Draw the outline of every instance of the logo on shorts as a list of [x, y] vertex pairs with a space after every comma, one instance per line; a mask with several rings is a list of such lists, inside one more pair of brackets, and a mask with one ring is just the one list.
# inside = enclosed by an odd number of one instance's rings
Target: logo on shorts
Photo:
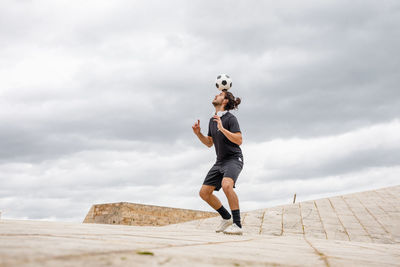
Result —
[[237, 159], [241, 162], [242, 162], [242, 159], [240, 158]]

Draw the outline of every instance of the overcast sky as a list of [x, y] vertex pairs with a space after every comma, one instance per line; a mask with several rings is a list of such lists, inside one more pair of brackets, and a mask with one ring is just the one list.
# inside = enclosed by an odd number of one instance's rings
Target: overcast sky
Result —
[[[244, 139], [242, 147], [245, 164], [236, 186], [242, 212], [291, 202], [295, 192], [300, 201], [400, 184], [400, 3], [396, 1], [150, 1], [45, 1], [3, 0], [0, 4], [0, 207], [2, 218], [82, 221], [93, 203], [128, 202], [213, 211], [197, 194], [205, 177], [215, 160], [215, 149], [204, 146], [193, 133], [191, 126], [198, 118], [205, 135], [213, 108], [211, 101], [218, 92], [214, 85], [217, 74], [228, 73], [233, 81], [231, 92], [242, 100], [238, 110], [233, 112], [238, 119]], [[229, 207], [222, 190], [215, 194]]]

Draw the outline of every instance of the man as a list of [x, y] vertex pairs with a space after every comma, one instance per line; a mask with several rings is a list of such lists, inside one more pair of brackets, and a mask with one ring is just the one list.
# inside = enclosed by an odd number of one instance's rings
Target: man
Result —
[[[212, 102], [215, 108], [215, 113], [209, 122], [208, 136], [204, 136], [200, 130], [200, 119], [192, 127], [193, 131], [202, 143], [208, 147], [215, 146], [217, 160], [208, 173], [199, 192], [201, 198], [205, 201], [221, 215], [222, 219], [221, 223], [216, 230], [216, 232], [223, 232], [226, 234], [242, 234], [239, 205], [238, 198], [234, 190], [237, 179], [243, 167], [243, 156], [240, 146], [242, 143], [242, 136], [238, 122], [235, 116], [228, 111], [236, 108], [241, 102], [240, 98], [235, 98], [231, 92], [224, 90], [216, 96]], [[213, 191], [218, 191], [222, 188], [226, 196], [233, 216], [223, 207], [220, 201], [213, 193]]]

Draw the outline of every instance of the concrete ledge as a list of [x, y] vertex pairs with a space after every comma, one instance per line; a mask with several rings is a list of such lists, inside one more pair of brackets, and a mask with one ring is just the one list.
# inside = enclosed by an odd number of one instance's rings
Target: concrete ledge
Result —
[[214, 217], [218, 215], [216, 212], [207, 212], [195, 210], [174, 208], [158, 206], [122, 202], [117, 203], [99, 204], [93, 205], [89, 211], [83, 222], [84, 223], [118, 224], [126, 225], [149, 226], [161, 226], [178, 223]]

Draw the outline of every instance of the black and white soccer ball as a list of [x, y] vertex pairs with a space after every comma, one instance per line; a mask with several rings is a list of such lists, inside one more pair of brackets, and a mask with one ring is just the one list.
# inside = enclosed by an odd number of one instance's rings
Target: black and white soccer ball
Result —
[[216, 87], [220, 90], [229, 90], [232, 86], [232, 81], [230, 77], [226, 74], [221, 74], [217, 76], [216, 83]]

